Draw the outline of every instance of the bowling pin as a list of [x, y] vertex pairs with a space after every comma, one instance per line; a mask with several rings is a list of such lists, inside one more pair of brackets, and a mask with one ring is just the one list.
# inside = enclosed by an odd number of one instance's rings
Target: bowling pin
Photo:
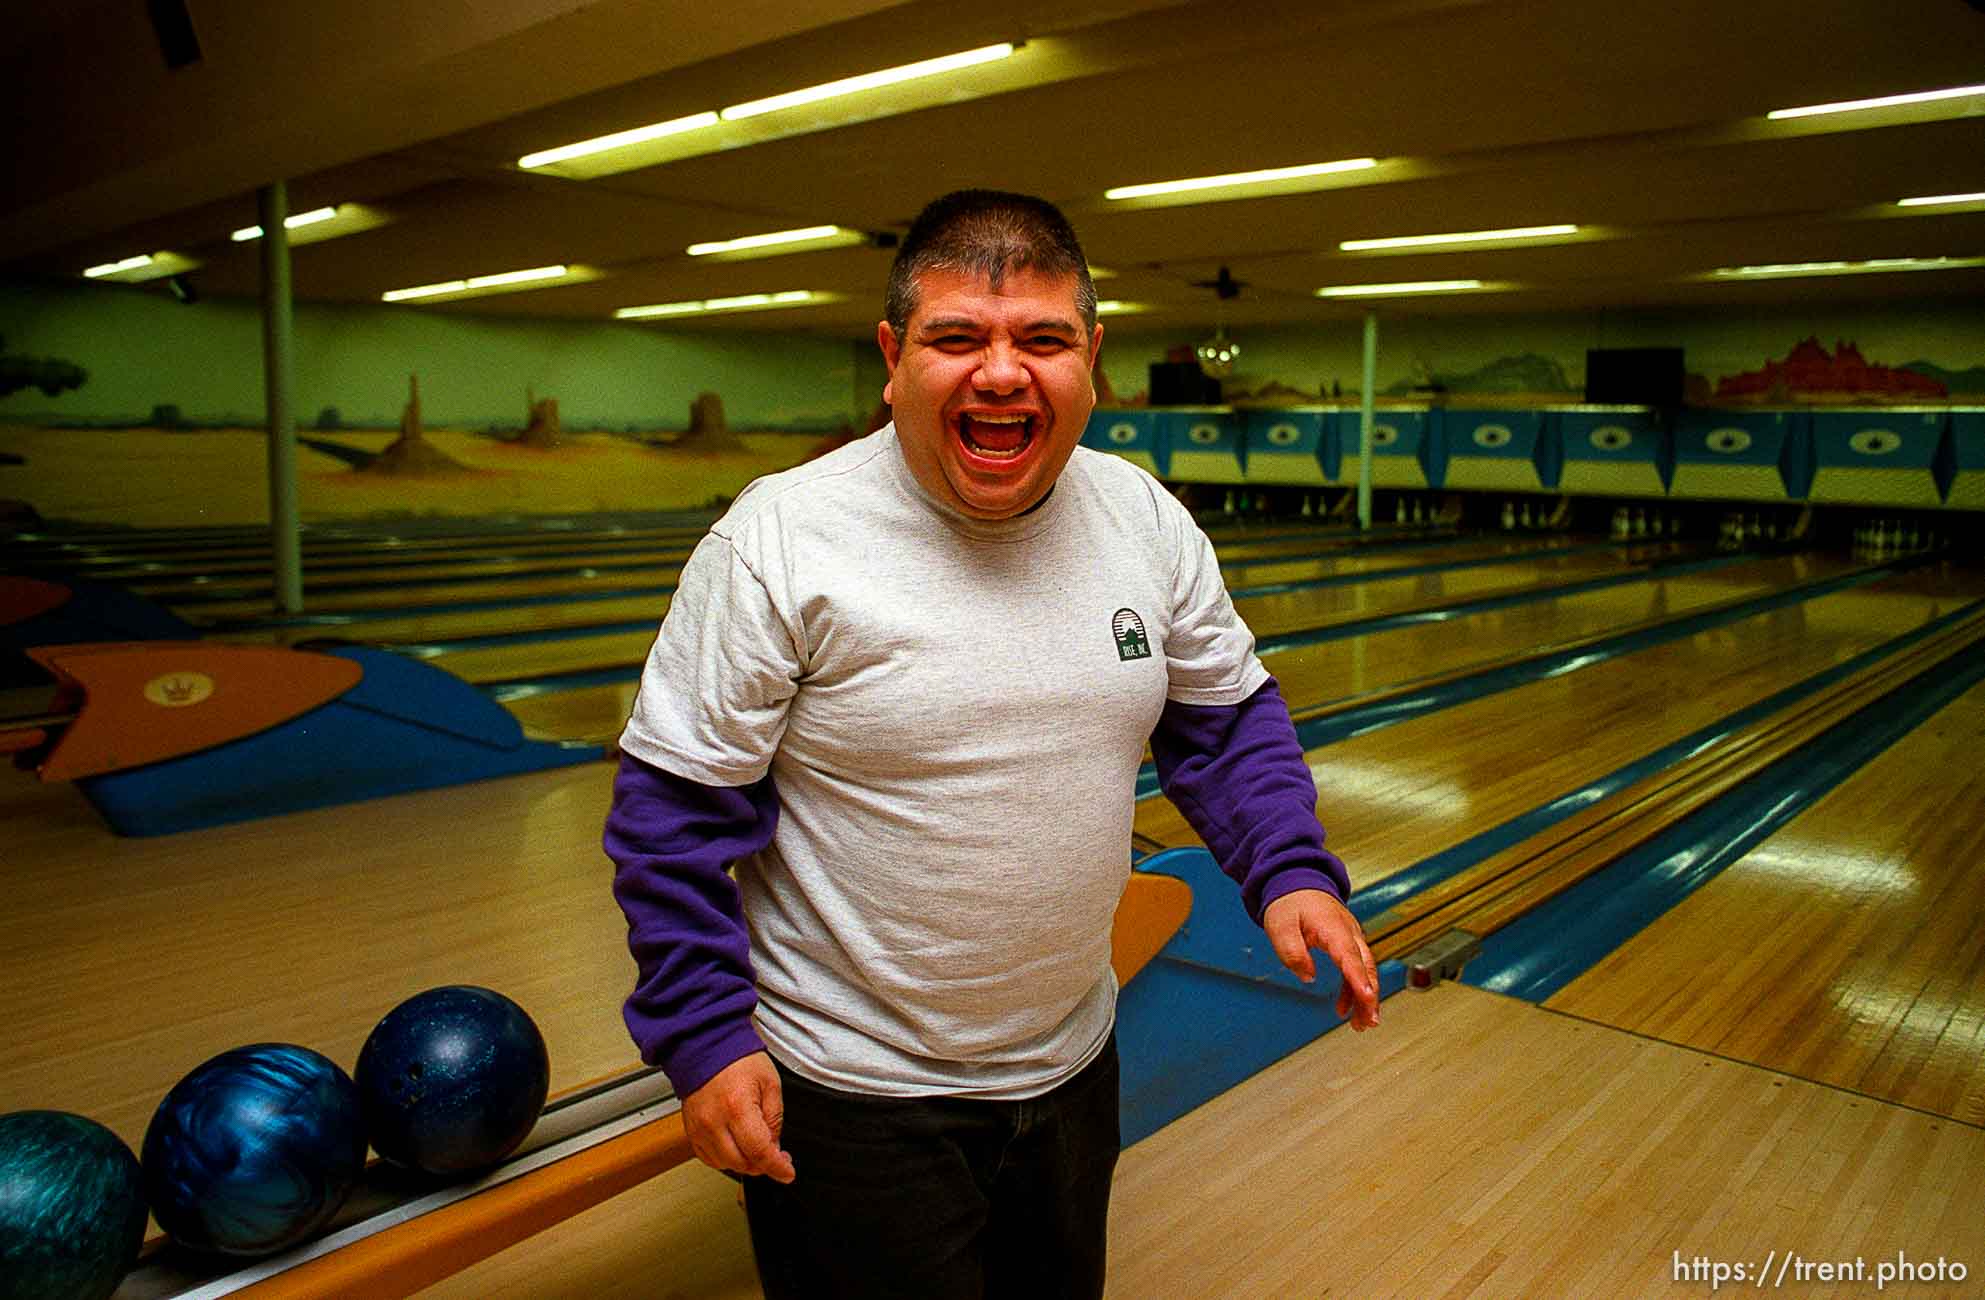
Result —
[[1300, 515], [1304, 518], [1311, 518], [1314, 514], [1314, 504], [1312, 494], [1305, 493], [1302, 500]]
[[1235, 514], [1235, 493], [1230, 489], [1225, 494], [1222, 508], [1223, 514], [1230, 515]]
[[1503, 505], [1500, 516], [1500, 524], [1503, 531], [1512, 531], [1516, 524], [1516, 513], [1513, 501], [1506, 500]]

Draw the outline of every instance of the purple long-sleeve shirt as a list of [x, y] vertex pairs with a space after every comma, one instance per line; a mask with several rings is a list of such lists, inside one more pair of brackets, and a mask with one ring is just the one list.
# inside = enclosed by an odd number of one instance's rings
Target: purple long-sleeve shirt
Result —
[[[770, 775], [746, 787], [712, 787], [683, 778], [623, 753], [603, 842], [616, 867], [614, 893], [627, 919], [638, 982], [624, 1005], [624, 1019], [644, 1061], [661, 1066], [679, 1095], [688, 1095], [732, 1062], [763, 1047], [750, 1019], [756, 1001], [746, 926], [728, 864], [769, 844], [777, 824], [778, 802]], [[1161, 785], [1239, 888], [1249, 916], [1259, 925], [1265, 907], [1284, 894], [1303, 889], [1324, 889], [1342, 902], [1350, 893], [1344, 865], [1324, 848], [1324, 834], [1314, 815], [1315, 790], [1286, 706], [1272, 677], [1249, 698], [1231, 707], [1167, 703], [1150, 741]]]

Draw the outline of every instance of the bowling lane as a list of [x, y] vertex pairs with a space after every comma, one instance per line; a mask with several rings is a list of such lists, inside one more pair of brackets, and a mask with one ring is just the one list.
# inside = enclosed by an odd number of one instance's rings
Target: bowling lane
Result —
[[[547, 641], [446, 651], [426, 660], [472, 683], [520, 681], [553, 675], [640, 665], [655, 637], [655, 627], [645, 625], [636, 631], [611, 631]], [[1235, 606], [1259, 635], [1315, 627], [1386, 610], [1386, 600], [1362, 595], [1362, 583], [1236, 599]], [[1530, 577], [1530, 585], [1624, 570], [1621, 553], [1608, 547], [1587, 556], [1566, 556], [1496, 567], [1506, 587]], [[1414, 580], [1395, 580], [1383, 584], [1399, 609], [1427, 603], [1435, 585]], [[1463, 570], [1454, 576], [1457, 586], [1467, 590], [1478, 570]], [[665, 601], [656, 601], [655, 622], [667, 608]]]
[[1575, 538], [1541, 535], [1517, 538], [1478, 534], [1389, 543], [1382, 540], [1369, 547], [1331, 551], [1309, 558], [1231, 562], [1226, 549], [1215, 546], [1222, 563], [1222, 577], [1231, 588], [1238, 588], [1356, 574], [1375, 574], [1391, 570], [1499, 558], [1520, 558], [1581, 543]]
[[[399, 609], [461, 601], [482, 602], [605, 589], [674, 584], [687, 548], [648, 557], [653, 563], [607, 558], [594, 565], [550, 565], [546, 574], [504, 578], [485, 569], [469, 569], [459, 574], [424, 578], [402, 571], [376, 581], [325, 582], [306, 572], [306, 607], [310, 612], [361, 615], [375, 611], [389, 617]], [[176, 583], [173, 592], [146, 591], [191, 622], [207, 624], [254, 620], [269, 614], [270, 602], [266, 587], [187, 580], [183, 584], [167, 576], [159, 581]], [[1280, 555], [1310, 556], [1331, 549], [1336, 539], [1320, 528], [1314, 536], [1284, 535], [1249, 548], [1255, 550], [1265, 547]], [[298, 637], [279, 629], [269, 634], [287, 642]], [[337, 634], [369, 638], [369, 634], [359, 629]]]
[[[675, 549], [693, 546], [702, 532], [677, 528], [666, 530], [624, 530], [580, 533], [571, 531], [485, 535], [455, 535], [358, 543], [350, 540], [304, 542], [301, 547], [302, 562], [313, 572], [328, 573], [391, 563], [411, 563], [440, 554], [458, 560]], [[58, 570], [101, 581], [153, 578], [165, 573], [180, 576], [272, 573], [267, 537], [258, 545], [194, 551], [109, 551], [71, 557], [65, 564], [46, 558], [31, 565], [40, 570]]]
[[[1390, 998], [1378, 1034], [1330, 1033], [1125, 1151], [1116, 1173], [1110, 1219], [1110, 1295], [1126, 1299], [1344, 1295], [1362, 1297], [1707, 1295], [1709, 1283], [1674, 1283], [1674, 1255], [1761, 1264], [1770, 1250], [1798, 1249], [1808, 1258], [1894, 1260], [1898, 1251], [1972, 1261], [1985, 1255], [1985, 1222], [1950, 1191], [1985, 1181], [1985, 1132], [1687, 1050], [1586, 1024], [1469, 987]], [[587, 1296], [593, 1300], [741, 1300], [759, 1295], [735, 1184], [698, 1165], [678, 1168], [422, 1292], [422, 1300]], [[1870, 1283], [1787, 1290], [1798, 1296], [1874, 1294]], [[1919, 1283], [1904, 1295], [1950, 1294]]]
[[1978, 867], [1979, 813], [1985, 806], [1985, 771], [1978, 762], [1985, 735], [1985, 685], [1953, 702], [1547, 1002], [1554, 1010], [1979, 1125], [1985, 1125], [1985, 930], [1985, 872]]
[[223, 639], [290, 645], [325, 637], [398, 645], [523, 632], [567, 630], [615, 622], [646, 621], [658, 625], [669, 604], [669, 594], [653, 589], [623, 596], [523, 604], [504, 604], [487, 608], [398, 615], [382, 611], [376, 615], [355, 614], [348, 622], [227, 630]]
[[[307, 612], [364, 615], [376, 613], [392, 616], [405, 608], [465, 602], [480, 603], [573, 593], [616, 592], [624, 588], [672, 585], [680, 571], [680, 564], [639, 564], [628, 567], [592, 567], [545, 576], [470, 582], [447, 581], [365, 586], [349, 591], [308, 593], [306, 605]], [[167, 601], [180, 616], [197, 625], [267, 619], [273, 606], [267, 594], [223, 600], [177, 603]]]
[[517, 719], [529, 738], [550, 740], [585, 740], [605, 745], [615, 743], [631, 711], [639, 683], [637, 678], [604, 684], [506, 699], [503, 706]]
[[[1727, 716], [1732, 712], [1942, 615], [1980, 594], [1975, 580], [1926, 571], [1790, 606], [1463, 704], [1313, 750], [1308, 754], [1319, 791], [1318, 815], [1351, 873], [1354, 888], [1366, 886]], [[1135, 829], [1163, 844], [1197, 843], [1183, 817], [1163, 798], [1140, 803]]]
[[371, 1026], [398, 1001], [423, 988], [459, 982], [497, 988], [526, 1006], [547, 1037], [556, 1092], [638, 1065], [618, 1011], [634, 974], [600, 842], [613, 768], [587, 765], [163, 837], [127, 840], [113, 836], [73, 788], [18, 779], [0, 783], [0, 818], [8, 826], [7, 907], [0, 909], [0, 1023], [8, 1026], [9, 1050], [0, 1054], [0, 1110], [50, 1107], [91, 1113], [137, 1147], [158, 1099], [186, 1070], [231, 1045], [286, 1040], [317, 1048], [350, 1069]]
[[1387, 577], [1384, 571], [1373, 571], [1366, 580], [1294, 592], [1273, 591], [1236, 597], [1236, 603], [1258, 638], [1373, 617], [1436, 608], [1463, 601], [1544, 590], [1584, 580], [1645, 570], [1652, 560], [1691, 558], [1697, 553], [1679, 545], [1659, 544], [1640, 548], [1591, 547], [1556, 554], [1519, 552], [1482, 564], [1469, 559], [1429, 572]]
[[[1464, 616], [1451, 621], [1299, 647], [1264, 657], [1292, 708], [1299, 710], [1468, 665], [1483, 665], [1523, 653], [1535, 646], [1619, 629], [1745, 595], [1761, 594], [1792, 581], [1838, 571], [1843, 567], [1804, 556], [1741, 561], [1706, 578], [1656, 578], [1615, 589]], [[428, 661], [475, 682], [517, 681], [557, 671], [574, 672], [638, 664], [652, 640], [652, 629], [563, 642], [468, 650], [443, 655]], [[635, 682], [592, 685], [503, 700], [506, 707], [533, 737], [606, 742], [617, 736], [631, 706]], [[1345, 589], [1327, 588], [1236, 603], [1257, 634], [1288, 627], [1310, 627], [1395, 611], [1383, 607], [1347, 605]], [[1256, 610], [1255, 601], [1273, 602], [1273, 609]], [[1395, 595], [1412, 606], [1402, 587]]]
[[[393, 616], [383, 611], [377, 617], [357, 617], [336, 626], [271, 627], [228, 632], [228, 639], [294, 643], [328, 635], [391, 644], [438, 641], [523, 631], [574, 629], [610, 622], [649, 620], [658, 624], [668, 605], [667, 594], [652, 592], [616, 599], [576, 600], [568, 604], [517, 605], [465, 611]], [[1533, 559], [1519, 554], [1503, 564], [1343, 585], [1335, 605], [1345, 618], [1431, 606], [1466, 598], [1504, 594], [1620, 570], [1625, 562], [1610, 548], [1591, 548], [1569, 554]]]
[[[1665, 577], [1650, 572], [1648, 581], [1461, 615], [1450, 620], [1296, 647], [1262, 656], [1293, 707], [1300, 708], [1501, 660], [1525, 651], [1625, 629], [1636, 624], [1679, 616], [1730, 600], [1762, 596], [1792, 585], [1847, 572], [1845, 562], [1809, 555], [1750, 558], [1703, 573]], [[1261, 614], [1263, 628], [1312, 626], [1329, 619], [1328, 588], [1273, 598]]]
[[[693, 548], [687, 545], [645, 545], [625, 548], [596, 548], [571, 554], [461, 560], [437, 559], [409, 565], [305, 566], [303, 584], [307, 603], [313, 589], [332, 588], [365, 590], [396, 589], [405, 583], [495, 580], [505, 577], [557, 576], [594, 567], [627, 571], [664, 564], [679, 566]], [[210, 600], [247, 599], [269, 590], [268, 572], [265, 568], [260, 575], [204, 577], [171, 575], [122, 581], [121, 585], [169, 606], [182, 602], [205, 606]]]

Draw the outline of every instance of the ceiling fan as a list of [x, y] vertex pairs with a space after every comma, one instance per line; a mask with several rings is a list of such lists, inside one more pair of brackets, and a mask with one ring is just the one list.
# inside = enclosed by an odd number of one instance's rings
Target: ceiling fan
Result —
[[1240, 352], [1239, 345], [1227, 337], [1224, 318], [1224, 303], [1238, 297], [1247, 284], [1234, 278], [1226, 265], [1221, 265], [1213, 280], [1190, 282], [1196, 287], [1213, 289], [1216, 297], [1216, 328], [1214, 336], [1195, 347], [1195, 354], [1201, 373], [1213, 378], [1224, 378], [1233, 372]]

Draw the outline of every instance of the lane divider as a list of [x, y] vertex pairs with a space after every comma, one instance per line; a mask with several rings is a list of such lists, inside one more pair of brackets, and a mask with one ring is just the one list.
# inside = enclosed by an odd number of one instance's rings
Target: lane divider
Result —
[[1466, 983], [1534, 1001], [1547, 999], [1746, 854], [1903, 737], [1985, 679], [1985, 641], [1978, 641], [1850, 715], [1724, 796], [1699, 809], [1486, 939], [1483, 953], [1463, 974]]
[[1756, 701], [1647, 754], [1357, 891], [1349, 907], [1367, 927], [1405, 901], [1564, 823], [1583, 810], [1613, 799], [1625, 790], [1719, 746], [1757, 724], [1952, 629], [1978, 612], [1982, 602], [1972, 602]]
[[1935, 633], [1825, 689], [1817, 690], [1775, 715], [1761, 715], [1675, 763], [1582, 808], [1561, 823], [1371, 916], [1365, 928], [1376, 955], [1399, 956], [1453, 928], [1481, 938], [1495, 933], [1685, 817], [1733, 791], [1841, 721], [1937, 663], [1971, 646], [1985, 630], [1985, 602], [1975, 602], [1953, 620], [1940, 620]]

